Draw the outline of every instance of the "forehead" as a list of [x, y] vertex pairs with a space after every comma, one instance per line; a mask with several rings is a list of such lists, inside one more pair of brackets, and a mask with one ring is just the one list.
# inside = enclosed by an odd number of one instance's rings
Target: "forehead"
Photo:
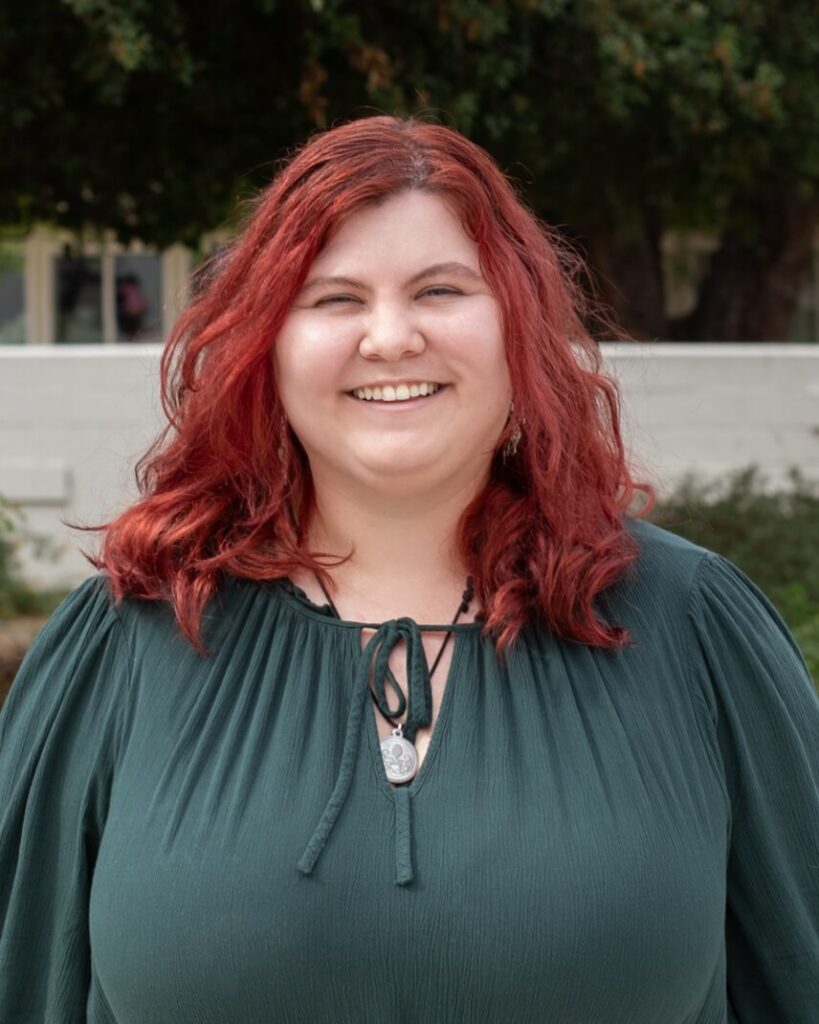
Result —
[[432, 193], [417, 190], [401, 193], [357, 211], [344, 220], [332, 233], [314, 262], [313, 270], [329, 273], [341, 269], [339, 265], [344, 260], [346, 271], [350, 271], [349, 260], [370, 264], [386, 263], [390, 265], [421, 261], [429, 263], [459, 259], [477, 266], [477, 246], [463, 228], [457, 216], [443, 198]]

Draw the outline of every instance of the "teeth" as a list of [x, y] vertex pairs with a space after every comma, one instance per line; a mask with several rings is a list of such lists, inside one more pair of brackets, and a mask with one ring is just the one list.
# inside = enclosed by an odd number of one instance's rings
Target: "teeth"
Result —
[[359, 399], [391, 402], [398, 401], [403, 401], [413, 398], [435, 394], [440, 388], [440, 384], [429, 382], [409, 385], [400, 384], [395, 387], [388, 385], [372, 388], [367, 387], [357, 389], [352, 393]]

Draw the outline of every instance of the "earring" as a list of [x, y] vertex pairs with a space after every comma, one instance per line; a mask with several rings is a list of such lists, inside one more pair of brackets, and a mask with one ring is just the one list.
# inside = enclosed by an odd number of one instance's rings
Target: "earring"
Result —
[[[518, 424], [516, 424], [512, 433], [507, 441], [501, 449], [501, 455], [504, 463], [515, 455], [522, 436], [521, 426], [525, 423], [522, 417]], [[511, 418], [514, 412], [514, 403], [510, 402], [509, 418]]]
[[285, 443], [287, 436], [288, 425], [286, 415], [282, 414], [280, 425], [280, 440], [277, 450], [277, 454], [281, 464], [285, 483], [288, 483], [288, 455]]

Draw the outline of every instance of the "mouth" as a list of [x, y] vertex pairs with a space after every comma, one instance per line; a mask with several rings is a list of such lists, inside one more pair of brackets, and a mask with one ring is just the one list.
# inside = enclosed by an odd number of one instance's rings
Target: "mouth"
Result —
[[393, 411], [395, 410], [419, 408], [423, 404], [433, 402], [444, 392], [449, 389], [449, 385], [440, 384], [432, 394], [422, 395], [406, 398], [393, 398], [392, 400], [380, 398], [364, 398], [356, 396], [354, 392], [345, 392], [346, 397], [361, 406]]

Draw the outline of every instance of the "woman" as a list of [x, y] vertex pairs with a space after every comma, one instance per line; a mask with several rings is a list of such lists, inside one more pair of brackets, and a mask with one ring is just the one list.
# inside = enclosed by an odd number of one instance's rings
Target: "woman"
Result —
[[161, 362], [169, 430], [141, 465], [142, 499], [107, 526], [99, 570], [61, 605], [29, 653], [0, 719], [2, 930], [0, 941], [0, 1019], [152, 1024], [392, 1020], [585, 1024], [807, 1024], [819, 1020], [819, 704], [800, 653], [769, 601], [728, 561], [628, 514], [639, 490], [624, 460], [615, 385], [601, 373], [569, 264], [487, 155], [454, 131], [415, 121], [375, 116], [316, 136], [291, 159], [257, 204], [246, 229], [179, 321]]

